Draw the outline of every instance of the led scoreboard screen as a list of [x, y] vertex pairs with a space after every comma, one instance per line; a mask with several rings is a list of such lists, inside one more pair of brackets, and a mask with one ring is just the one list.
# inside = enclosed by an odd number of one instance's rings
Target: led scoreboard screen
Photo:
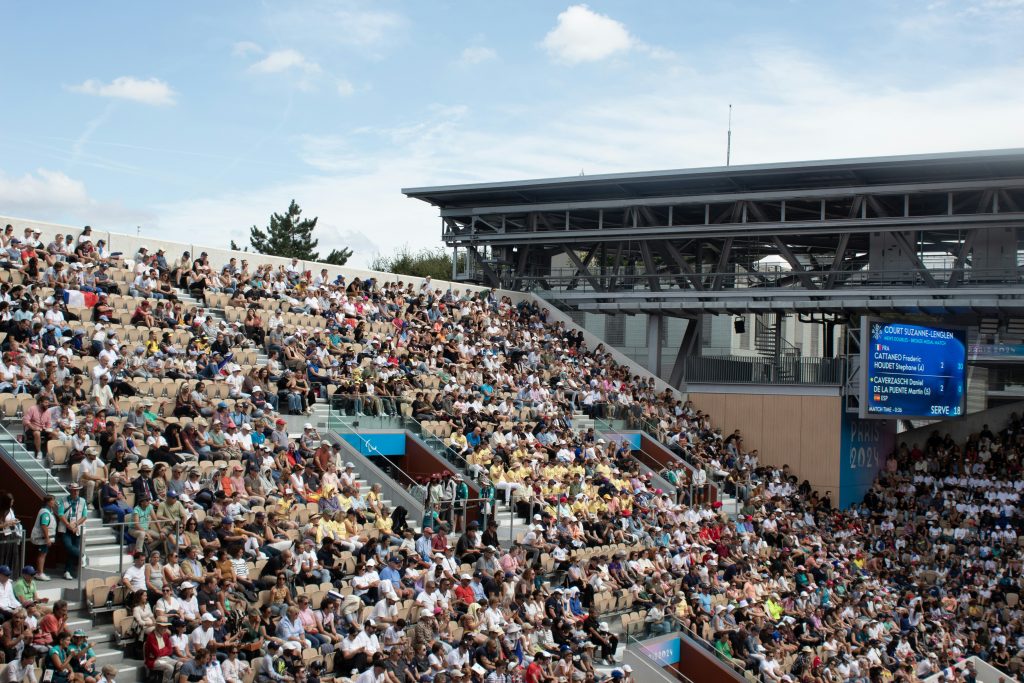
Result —
[[862, 328], [865, 332], [862, 344], [863, 392], [861, 398], [861, 417], [943, 418], [961, 416], [964, 409], [967, 341], [965, 329], [937, 327], [866, 319]]

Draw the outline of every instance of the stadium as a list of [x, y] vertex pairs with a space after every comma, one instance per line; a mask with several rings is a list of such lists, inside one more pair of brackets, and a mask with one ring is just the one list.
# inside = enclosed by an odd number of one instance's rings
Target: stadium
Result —
[[253, 3], [176, 3], [2, 4], [8, 67], [0, 75], [0, 433], [0, 683], [1013, 683], [1024, 680], [1024, 279], [1024, 89], [1024, 0], [902, 0], [898, 2], [416, 2], [412, 0], [287, 0]]
[[404, 194], [438, 209], [443, 242], [454, 251], [452, 281], [444, 282], [23, 219], [3, 218], [3, 378], [0, 384], [3, 526], [0, 596], [7, 681], [34, 667], [58, 680], [394, 681], [744, 681], [1007, 680], [1021, 669], [1021, 400], [1024, 150], [993, 151], [725, 167], [405, 189]]

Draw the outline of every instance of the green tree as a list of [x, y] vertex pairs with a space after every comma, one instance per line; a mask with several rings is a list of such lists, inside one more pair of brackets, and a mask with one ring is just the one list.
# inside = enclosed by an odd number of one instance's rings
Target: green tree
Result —
[[406, 244], [401, 247], [390, 256], [378, 255], [371, 261], [370, 269], [417, 277], [430, 277], [437, 280], [450, 280], [452, 273], [452, 257], [444, 248], [426, 249], [414, 251]]
[[344, 265], [351, 256], [353, 252], [349, 249], [343, 247], [341, 250], [333, 249], [322, 261], [333, 265], [340, 266]]
[[[317, 224], [318, 218], [302, 218], [302, 210], [293, 198], [285, 214], [272, 213], [266, 230], [253, 225], [250, 230], [250, 240], [253, 250], [259, 253], [288, 258], [295, 258], [307, 261], [319, 261], [318, 240], [313, 237], [313, 231]], [[336, 265], [344, 265], [352, 254], [351, 250], [343, 247], [341, 250], [333, 249], [324, 261]], [[232, 248], [237, 250], [237, 245], [232, 241]]]

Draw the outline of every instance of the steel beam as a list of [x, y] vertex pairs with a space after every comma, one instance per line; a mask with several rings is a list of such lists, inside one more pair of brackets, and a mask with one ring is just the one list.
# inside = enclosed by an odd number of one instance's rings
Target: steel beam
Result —
[[817, 289], [817, 285], [814, 282], [812, 277], [804, 271], [804, 266], [800, 263], [791, 250], [777, 235], [773, 240], [779, 252], [791, 267], [792, 271], [800, 280], [806, 289]]
[[952, 272], [946, 286], [952, 288], [958, 287], [962, 280], [963, 272], [966, 262], [967, 257], [973, 247], [974, 239], [978, 231], [972, 230], [967, 232], [955, 258]]
[[[1024, 212], [1007, 212], [998, 214], [955, 215], [854, 219], [828, 219], [821, 221], [774, 222], [750, 224], [652, 226], [635, 228], [612, 228], [526, 233], [516, 231], [472, 238], [490, 244], [536, 242], [560, 245], [567, 242], [575, 244], [589, 244], [596, 242], [638, 241], [655, 239], [720, 238], [726, 237], [836, 235], [845, 232], [853, 234], [880, 232], [894, 232], [935, 229], [996, 229], [1024, 227]], [[445, 241], [450, 245], [463, 242], [460, 235], [445, 235]]]
[[[601, 245], [595, 243], [585, 255], [582, 261], [583, 267], [588, 269], [593, 258]], [[578, 268], [576, 274], [571, 280], [568, 286], [571, 290], [576, 287], [577, 277], [582, 274]]]
[[688, 319], [680, 344], [669, 380], [669, 385], [681, 390], [684, 378], [686, 358], [693, 355], [699, 355], [702, 344], [702, 316]]
[[720, 290], [722, 287], [722, 276], [721, 274], [725, 272], [728, 265], [728, 261], [730, 256], [734, 238], [728, 237], [723, 242], [719, 258], [718, 266], [716, 270], [717, 274], [712, 278], [712, 290]]
[[968, 191], [1024, 188], [1024, 176], [1018, 177], [971, 181], [900, 183], [874, 186], [862, 185], [767, 191], [743, 191], [642, 198], [636, 199], [610, 199], [563, 202], [547, 202], [441, 209], [441, 217], [458, 217], [489, 214], [539, 212], [545, 211], [560, 212], [581, 209], [620, 209], [643, 206], [655, 207], [672, 205], [707, 204], [740, 201], [794, 201], [843, 198], [853, 195], [882, 195], [937, 192], [964, 192]]
[[934, 287], [937, 285], [936, 281], [921, 259], [917, 251], [910, 242], [905, 233], [901, 232], [894, 232], [892, 236], [906, 256], [911, 260], [915, 268], [929, 286]]
[[667, 240], [663, 242], [665, 249], [676, 264], [691, 282], [695, 290], [702, 291], [704, 286], [701, 278], [694, 270], [672, 243]]
[[468, 254], [478, 262], [488, 282], [490, 287], [499, 287], [500, 285], [499, 278], [491, 266], [485, 262], [485, 261], [479, 253], [476, 246], [469, 246], [467, 249]]
[[663, 315], [659, 314], [657, 315], [648, 315], [647, 324], [647, 349], [648, 353], [647, 368], [655, 376], [660, 377], [662, 370], [662, 346], [661, 339], [665, 321]]
[[[657, 276], [658, 272], [656, 267], [650, 250], [650, 246], [648, 242], [644, 241], [639, 244], [641, 254], [644, 264], [645, 271], [649, 274]], [[660, 291], [661, 285], [659, 277], [654, 277], [650, 282], [651, 291]], [[659, 357], [659, 366], [660, 364], [660, 355]]]
[[527, 262], [530, 249], [530, 245], [523, 245], [519, 247], [517, 254], [517, 265], [513, 280], [513, 289], [517, 291], [522, 281], [522, 277], [526, 269]]
[[843, 262], [850, 238], [850, 233], [843, 233], [840, 237], [836, 250], [834, 259], [829, 273], [823, 288], [826, 289], [832, 289], [839, 274], [843, 267]]
[[581, 261], [576, 253], [568, 246], [563, 246], [563, 251], [575, 265], [578, 273], [583, 275], [583, 277], [589, 281], [596, 291], [605, 291], [599, 280], [591, 274], [587, 266]]

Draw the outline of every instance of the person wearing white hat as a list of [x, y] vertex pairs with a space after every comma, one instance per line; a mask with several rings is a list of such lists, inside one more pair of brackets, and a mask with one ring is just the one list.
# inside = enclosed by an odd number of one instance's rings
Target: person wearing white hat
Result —
[[63, 542], [66, 555], [64, 578], [68, 580], [73, 580], [78, 567], [81, 554], [82, 528], [86, 524], [88, 514], [86, 501], [80, 495], [82, 487], [77, 483], [73, 483], [68, 486], [69, 495], [60, 501], [57, 511], [58, 526], [57, 530]]

